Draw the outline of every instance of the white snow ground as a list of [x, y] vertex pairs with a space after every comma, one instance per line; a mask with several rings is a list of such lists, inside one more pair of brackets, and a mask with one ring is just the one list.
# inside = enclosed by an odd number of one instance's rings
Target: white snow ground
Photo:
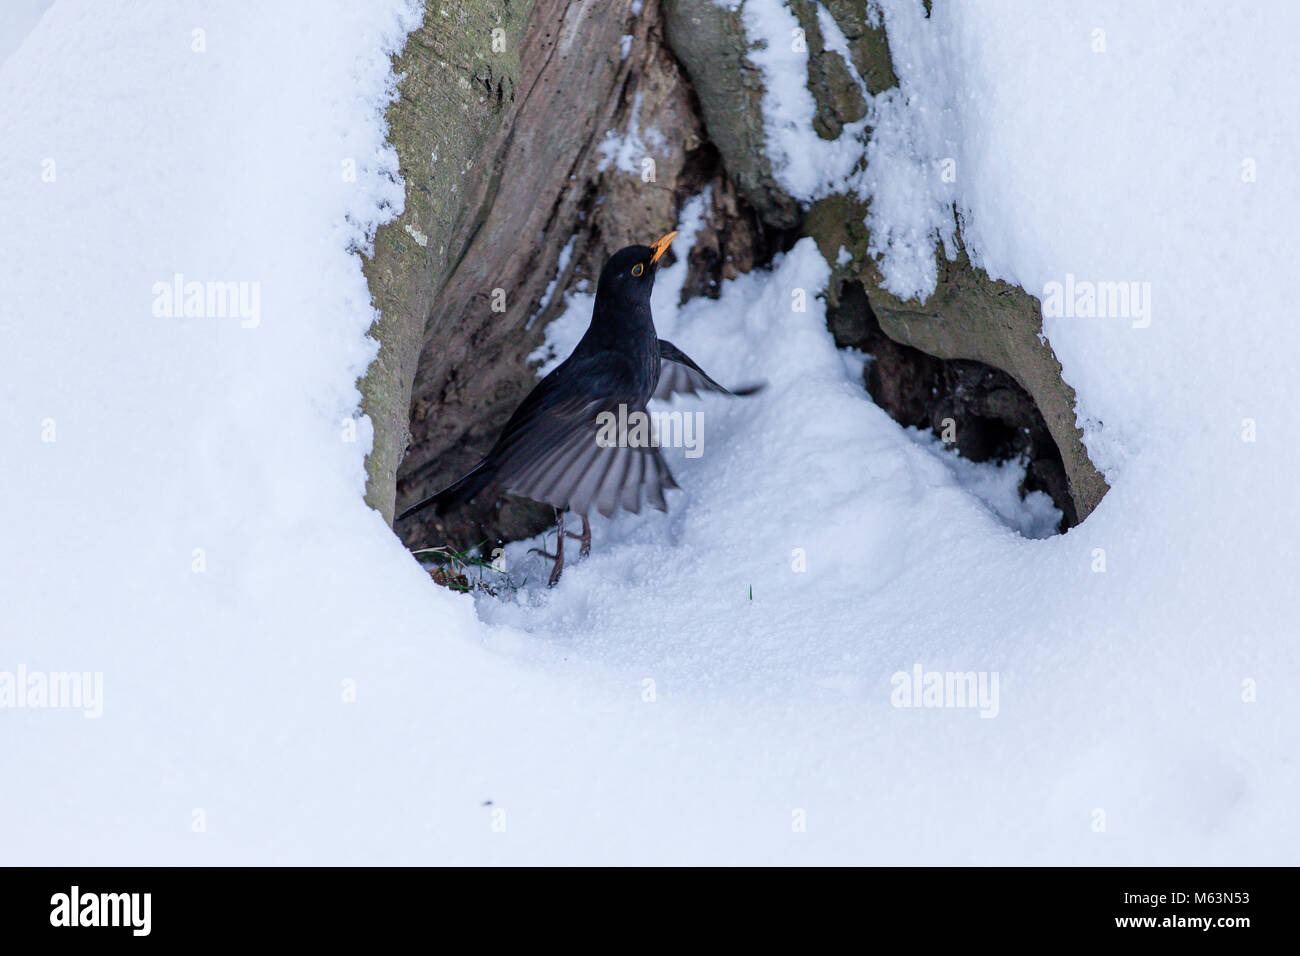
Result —
[[[103, 672], [102, 717], [67, 709], [0, 707], [0, 863], [417, 862], [1038, 862], [1125, 863], [1296, 862], [1296, 655], [1290, 597], [1297, 569], [1296, 455], [1284, 399], [1297, 358], [1289, 254], [1300, 197], [1293, 166], [1300, 130], [1290, 43], [1300, 12], [1284, 1], [1223, 13], [1217, 5], [938, 3], [929, 22], [911, 0], [885, 3], [906, 97], [890, 107], [896, 134], [864, 190], [912, 182], [945, 143], [972, 251], [992, 272], [1036, 290], [1065, 278], [1152, 283], [1151, 321], [1048, 318], [1046, 330], [1079, 394], [1090, 445], [1115, 485], [1095, 515], [1068, 535], [1033, 541], [1010, 530], [946, 463], [874, 407], [825, 331], [818, 291], [829, 270], [810, 243], [800, 243], [771, 272], [730, 282], [719, 301], [674, 306], [669, 269], [655, 301], [660, 330], [723, 382], [769, 381], [753, 399], [678, 402], [705, 415], [705, 455], [677, 462], [673, 512], [596, 521], [595, 551], [550, 593], [533, 582], [501, 599], [462, 597], [432, 585], [362, 498], [366, 424], [348, 441], [372, 314], [354, 246], [401, 200], [381, 125], [390, 51], [414, 21], [405, 3], [95, 4], [58, 0], [0, 69], [1, 434], [0, 673]], [[893, 707], [893, 674], [923, 670], [997, 673], [997, 711]], [[244, 316], [157, 316], [159, 294], [178, 272], [188, 281], [248, 283]], [[893, 276], [917, 284], [934, 196], [895, 205]], [[962, 104], [960, 128], [951, 115], [908, 118], [918, 104]]]
[[35, 26], [43, 14], [52, 4], [54, 0], [6, 0], [3, 16], [0, 16], [0, 64], [16, 50]]

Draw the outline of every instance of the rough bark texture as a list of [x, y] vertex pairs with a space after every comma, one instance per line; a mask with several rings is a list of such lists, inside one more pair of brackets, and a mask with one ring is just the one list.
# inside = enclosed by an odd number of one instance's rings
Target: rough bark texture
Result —
[[374, 444], [367, 461], [367, 502], [392, 522], [396, 475], [407, 446], [411, 389], [435, 292], [445, 281], [474, 227], [472, 205], [464, 201], [470, 183], [480, 179], [474, 171], [492, 134], [510, 117], [517, 92], [519, 39], [532, 4], [527, 0], [444, 0], [427, 6], [421, 28], [411, 34], [394, 70], [404, 77], [387, 117], [407, 189], [404, 214], [377, 231], [374, 256], [363, 263], [379, 318], [371, 333], [380, 343], [379, 354], [361, 384], [364, 411], [374, 425]]
[[[741, 14], [705, 0], [646, 0], [638, 15], [605, 0], [438, 0], [396, 64], [406, 76], [389, 117], [407, 188], [407, 211], [380, 231], [367, 273], [382, 317], [375, 330], [382, 352], [363, 384], [366, 410], [376, 425], [370, 465], [370, 503], [391, 517], [394, 492], [402, 507], [449, 483], [482, 456], [537, 377], [528, 357], [544, 342], [544, 326], [564, 308], [563, 291], [592, 283], [607, 255], [625, 244], [650, 241], [675, 225], [683, 201], [708, 187], [712, 200], [692, 254], [686, 295], [712, 295], [721, 280], [764, 264], [798, 235], [811, 235], [832, 264], [841, 246], [854, 253], [851, 263], [835, 267], [828, 318], [838, 341], [873, 352], [866, 385], [878, 402], [903, 423], [934, 427], [954, 417], [959, 450], [974, 458], [1025, 454], [1031, 463], [1025, 486], [1049, 491], [1066, 513], [1066, 526], [1087, 516], [1106, 489], [1088, 459], [1073, 417], [1074, 396], [1041, 332], [1039, 303], [1021, 290], [991, 281], [964, 256], [941, 262], [938, 290], [924, 302], [900, 302], [881, 288], [881, 276], [868, 254], [863, 203], [852, 197], [833, 196], [805, 210], [779, 187], [765, 149], [762, 73], [752, 64]], [[867, 113], [855, 71], [871, 95], [897, 84], [883, 30], [871, 23], [864, 0], [832, 0], [824, 5], [849, 42], [849, 62], [825, 47], [816, 7], [810, 0], [789, 0], [809, 39], [808, 87], [817, 103], [816, 132], [833, 140]], [[396, 529], [411, 544], [467, 544], [532, 535], [551, 521], [551, 509], [519, 499], [481, 502], [443, 521], [424, 513]], [[621, 163], [610, 154], [611, 136], [635, 144]]]

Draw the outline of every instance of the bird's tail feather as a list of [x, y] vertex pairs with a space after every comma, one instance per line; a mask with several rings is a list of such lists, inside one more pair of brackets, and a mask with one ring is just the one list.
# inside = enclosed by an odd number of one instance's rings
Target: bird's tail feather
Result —
[[441, 515], [453, 508], [472, 499], [488, 485], [494, 476], [494, 469], [488, 466], [488, 461], [482, 461], [468, 473], [446, 488], [406, 509], [398, 515], [396, 520], [401, 520], [433, 506], [436, 515]]

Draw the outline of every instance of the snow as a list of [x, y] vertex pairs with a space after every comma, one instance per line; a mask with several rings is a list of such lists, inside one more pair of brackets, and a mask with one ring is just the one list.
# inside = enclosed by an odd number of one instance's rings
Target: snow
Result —
[[[57, 1], [0, 67], [0, 205], [11, 215], [0, 233], [3, 444], [0, 674], [102, 674], [101, 709], [0, 706], [0, 860], [9, 863], [966, 863], [1294, 863], [1298, 654], [1290, 598], [1297, 572], [1296, 456], [1282, 397], [1297, 362], [1288, 252], [1300, 190], [1285, 168], [1300, 133], [1289, 44], [1300, 15], [1289, 3], [1260, 4], [1225, 20], [1214, 11], [1068, 2], [953, 4], [882, 3], [902, 85], [875, 190], [900, 183], [883, 263], [900, 287], [924, 287], [923, 254], [944, 238], [936, 212], [951, 194], [976, 261], [1033, 291], [1065, 279], [1151, 282], [1151, 322], [1058, 316], [1045, 324], [1113, 489], [1087, 522], [1063, 536], [1031, 538], [1041, 501], [1014, 502], [1015, 467], [973, 466], [894, 424], [862, 391], [860, 357], [833, 348], [819, 295], [831, 269], [805, 239], [764, 272], [723, 283], [718, 300], [676, 301], [701, 200], [689, 205], [653, 302], [659, 330], [726, 385], [766, 379], [758, 396], [675, 400], [705, 416], [705, 455], [690, 461], [674, 450], [671, 513], [596, 519], [594, 550], [548, 592], [518, 542], [506, 550], [513, 588], [470, 598], [433, 585], [362, 497], [369, 422], [358, 418], [356, 378], [372, 358], [370, 297], [355, 253], [403, 202], [382, 120], [392, 88], [388, 56], [418, 20], [408, 3], [305, 2], [194, 11], [160, 0], [112, 8]], [[228, 314], [155, 316], [153, 287], [181, 272], [186, 281], [258, 283], [259, 323]], [[996, 708], [899, 706], [899, 686], [920, 672], [969, 674], [997, 692]], [[841, 172], [840, 156], [823, 149], [790, 175], [815, 193]], [[566, 313], [547, 330], [555, 348], [581, 334], [591, 298], [568, 292]], [[957, 159], [956, 183], [929, 184], [924, 173], [942, 155]]]
[[4, 15], [0, 20], [0, 64], [22, 44], [54, 0], [6, 0]]
[[554, 277], [547, 285], [537, 307], [526, 324], [526, 328], [531, 328], [537, 317], [543, 313], [549, 305], [557, 290], [561, 279], [567, 271], [577, 240], [577, 236], [571, 236], [559, 253]]
[[642, 104], [642, 94], [638, 92], [634, 96], [633, 104], [629, 115], [627, 132], [621, 137], [615, 129], [608, 130], [599, 148], [601, 159], [597, 169], [602, 172], [612, 166], [622, 172], [641, 176], [644, 181], [653, 182], [652, 178], [647, 179], [645, 174], [653, 172], [652, 162], [655, 154], [663, 154], [666, 142], [664, 135], [655, 127], [647, 127], [643, 133], [640, 128], [640, 112]]
[[[842, 135], [834, 141], [822, 140], [811, 127], [817, 107], [806, 85], [808, 56], [807, 39], [795, 15], [779, 0], [748, 0], [740, 8], [741, 19], [752, 45], [747, 56], [764, 74], [765, 82], [762, 101], [768, 156], [771, 157], [777, 182], [791, 195], [806, 202], [830, 194], [854, 172], [863, 153], [856, 135], [867, 127], [871, 116], [845, 125]], [[837, 29], [829, 40], [833, 49], [837, 43], [847, 49], [847, 42]]]
[[953, 471], [955, 478], [969, 491], [982, 501], [1006, 524], [1027, 538], [1042, 539], [1057, 533], [1062, 516], [1049, 495], [1037, 490], [1021, 495], [1020, 488], [1026, 473], [1026, 461], [1009, 461], [994, 463], [977, 463], [963, 457], [930, 432], [913, 429], [909, 433], [923, 446], [930, 450]]
[[901, 2], [883, 4], [898, 86], [879, 93], [870, 103], [869, 114], [872, 124], [866, 171], [846, 186], [871, 203], [865, 220], [871, 236], [868, 252], [880, 262], [885, 288], [901, 298], [924, 298], [934, 291], [938, 273], [934, 250], [938, 241], [950, 260], [955, 254], [956, 221], [952, 206], [958, 199], [958, 185], [967, 173], [958, 144], [961, 123], [970, 116], [971, 106], [959, 101], [964, 77], [958, 75], [950, 36], [940, 29], [946, 7], [925, 20], [919, 7]]

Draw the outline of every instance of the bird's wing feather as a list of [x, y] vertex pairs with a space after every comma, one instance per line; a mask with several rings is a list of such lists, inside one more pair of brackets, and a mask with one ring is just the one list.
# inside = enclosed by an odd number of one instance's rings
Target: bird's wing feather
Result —
[[676, 393], [692, 395], [702, 392], [715, 392], [729, 395], [744, 396], [758, 391], [764, 386], [758, 385], [730, 391], [710, 377], [688, 356], [670, 342], [660, 339], [659, 346], [661, 365], [660, 378], [652, 397], [665, 400]]
[[624, 477], [620, 491], [620, 503], [624, 509], [636, 513], [640, 512], [641, 495], [640, 491], [644, 479], [645, 455], [635, 455], [630, 457], [628, 470]]
[[[665, 511], [664, 489], [677, 487], [657, 446], [602, 445], [598, 440], [602, 412], [618, 417], [620, 404], [626, 407], [625, 415], [646, 411], [643, 403], [633, 394], [616, 363], [596, 362], [592, 371], [606, 379], [576, 395], [563, 388], [547, 389], [545, 378], [512, 417], [491, 454], [503, 490], [587, 515], [593, 506], [608, 517], [618, 505], [637, 513], [643, 494], [650, 505]], [[589, 374], [582, 362], [568, 368], [569, 376]], [[583, 398], [592, 394], [603, 395], [600, 399]]]

